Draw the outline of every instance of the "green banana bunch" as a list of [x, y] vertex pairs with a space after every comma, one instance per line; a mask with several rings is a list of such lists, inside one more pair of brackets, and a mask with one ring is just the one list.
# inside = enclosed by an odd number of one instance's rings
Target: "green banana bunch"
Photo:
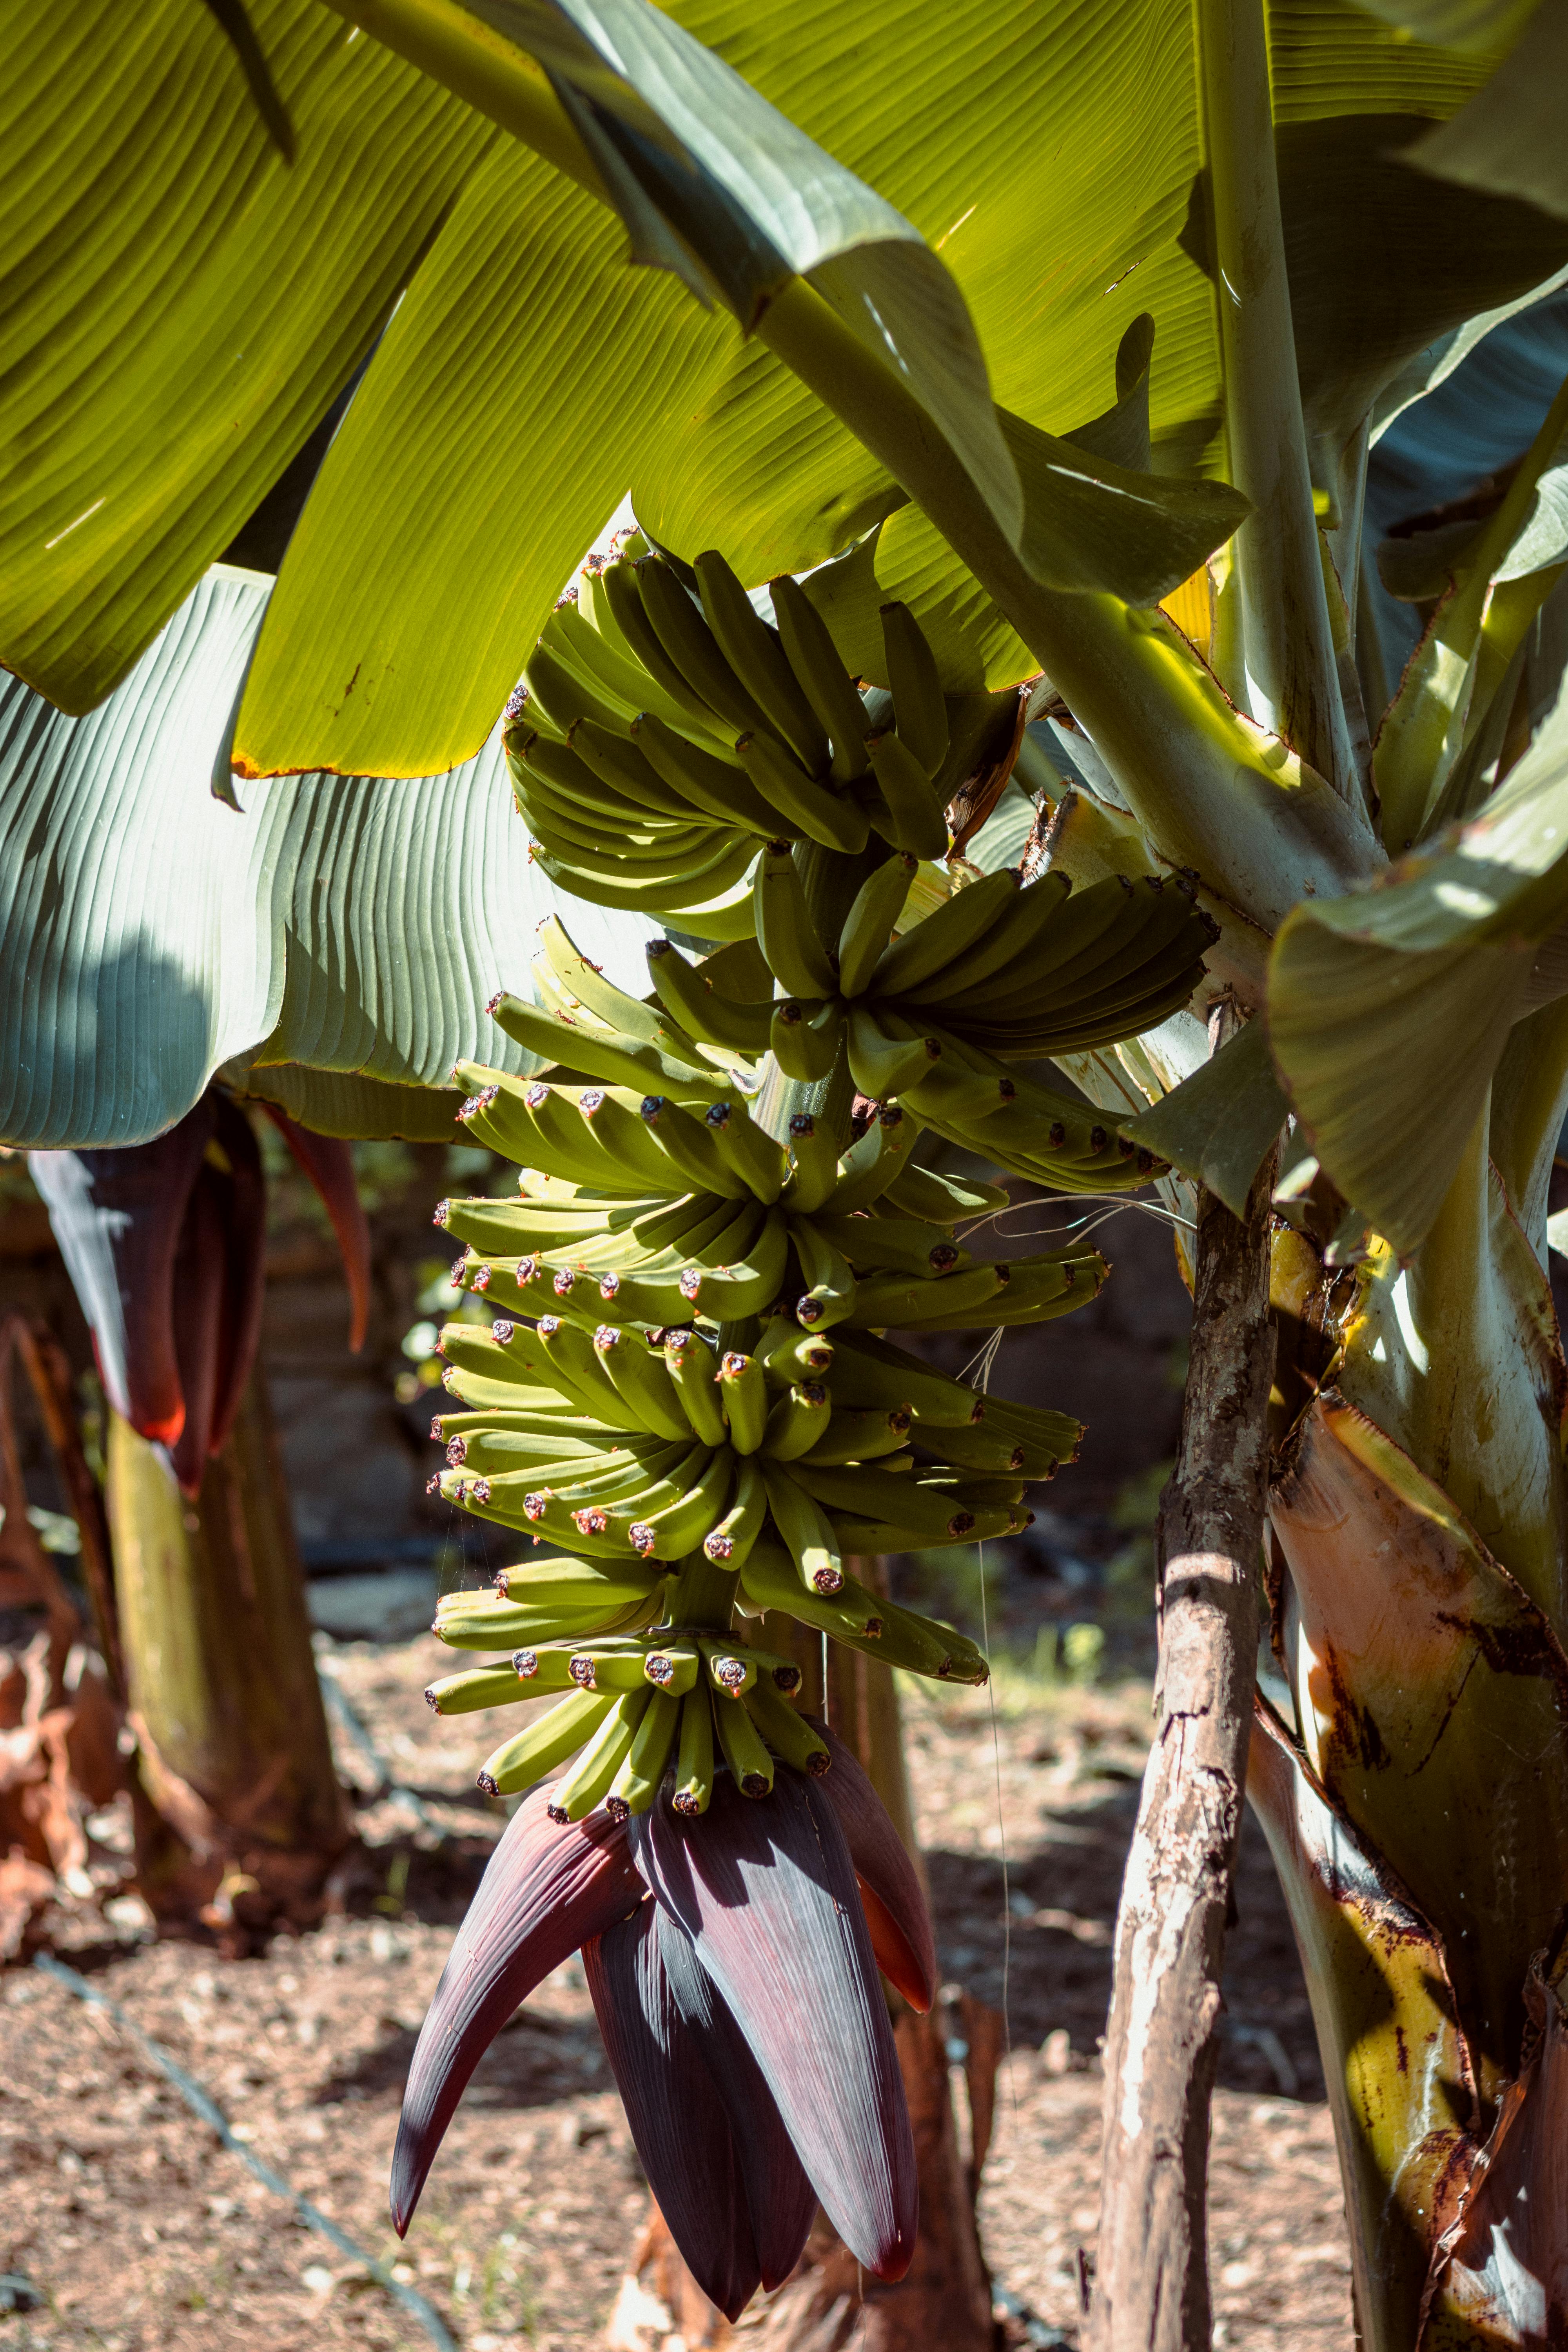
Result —
[[964, 1245], [969, 1227], [1008, 1203], [1005, 1190], [924, 1166], [913, 1150], [925, 1131], [1062, 1192], [1133, 1190], [1162, 1170], [1079, 1097], [1021, 1074], [1019, 1062], [1110, 1044], [1152, 1026], [1194, 995], [1214, 929], [1181, 881], [981, 876], [950, 858], [946, 803], [964, 779], [933, 654], [907, 606], [882, 608], [884, 692], [863, 695], [800, 584], [773, 581], [770, 624], [718, 553], [681, 566], [634, 535], [562, 601], [540, 637], [504, 724], [505, 755], [537, 859], [565, 889], [649, 918], [647, 996], [613, 986], [553, 917], [538, 929], [531, 1003], [501, 994], [489, 1010], [537, 1069], [531, 1079], [461, 1063], [466, 1129], [521, 1169], [514, 1196], [441, 1202], [435, 1220], [463, 1245], [452, 1279], [494, 1311], [442, 1333], [445, 1462], [430, 1490], [532, 1540], [491, 1593], [447, 1595], [435, 1621], [440, 1638], [484, 1659], [430, 1686], [441, 1714], [556, 1696], [485, 1760], [480, 1786], [505, 1794], [566, 1766], [551, 1796], [556, 1819], [645, 1811], [664, 1786], [677, 1811], [701, 1812], [721, 1770], [760, 1797], [780, 1762], [822, 1771], [828, 1749], [795, 1707], [799, 1671], [731, 1629], [773, 1611], [911, 1672], [977, 1684], [986, 1662], [960, 1634], [872, 1592], [854, 1571], [868, 1555], [1005, 1537], [1028, 1525], [1027, 1489], [1075, 1457], [1082, 1430], [1065, 1415], [982, 1396], [897, 1344], [901, 1337], [1050, 1320], [1093, 1297], [1108, 1269], [1086, 1245], [993, 1262]]
[[940, 777], [950, 750], [946, 709], [934, 658], [908, 607], [891, 603], [881, 614], [895, 725], [879, 732], [811, 601], [790, 577], [772, 583], [775, 625], [763, 621], [733, 571], [716, 551], [697, 558], [695, 598], [667, 561], [631, 547], [598, 572], [585, 571], [546, 624], [510, 709], [502, 739], [519, 806], [551, 877], [601, 903], [710, 914], [719, 900], [736, 926], [709, 936], [739, 935], [737, 884], [763, 840], [801, 840], [855, 855], [872, 833], [924, 858], [942, 858], [950, 843]]
[[[897, 930], [917, 868], [914, 857], [895, 852], [865, 875], [833, 940], [821, 938], [811, 916], [795, 852], [783, 840], [764, 847], [754, 879], [757, 940], [784, 1002], [771, 1008], [769, 1041], [783, 1069], [804, 1079], [822, 1078], [832, 1066], [842, 1037], [856, 1086], [864, 1096], [919, 1106], [921, 1090], [939, 1071], [961, 1086], [1000, 1055], [1022, 1058], [1063, 1053], [1138, 1034], [1186, 1003], [1203, 978], [1205, 951], [1217, 934], [1184, 884], [1114, 877], [1074, 895], [1065, 875], [1047, 874], [1027, 887], [1006, 867], [954, 889], [925, 918]], [[699, 1036], [705, 997], [665, 957], [654, 973], [660, 1000]], [[742, 1003], [723, 1008], [730, 1034], [761, 1036], [765, 1004]]]

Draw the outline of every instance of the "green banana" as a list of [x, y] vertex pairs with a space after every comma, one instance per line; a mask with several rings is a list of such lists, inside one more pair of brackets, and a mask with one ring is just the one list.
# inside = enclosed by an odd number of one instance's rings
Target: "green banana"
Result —
[[803, 1330], [787, 1307], [764, 1326], [754, 1352], [769, 1378], [784, 1384], [823, 1380], [830, 1370], [834, 1360], [833, 1343], [825, 1336]]
[[[600, 1601], [612, 1607], [640, 1599], [658, 1591], [658, 1579], [632, 1564], [612, 1568], [567, 1556], [531, 1560], [496, 1571], [493, 1589], [502, 1598], [498, 1605], [508, 1605], [515, 1596], [525, 1598], [528, 1605], [590, 1606]], [[438, 1612], [475, 1597], [453, 1593], [437, 1603]]]
[[884, 649], [899, 739], [907, 747], [927, 779], [935, 779], [946, 758], [949, 745], [949, 721], [939, 673], [931, 647], [910, 609], [901, 602], [889, 602], [879, 608]]
[[728, 1511], [701, 1543], [702, 1554], [715, 1565], [737, 1571], [742, 1569], [766, 1521], [768, 1496], [755, 1455], [736, 1455], [734, 1492]]
[[[628, 740], [625, 730], [614, 733], [589, 718], [576, 723], [568, 733], [568, 746], [606, 789], [622, 796], [623, 804], [632, 813], [652, 813], [688, 826], [695, 821], [692, 803], [668, 783], [649, 760], [640, 740]], [[710, 813], [701, 811], [695, 814], [706, 819]]]
[[784, 1762], [811, 1777], [819, 1777], [831, 1768], [831, 1754], [816, 1727], [763, 1680], [745, 1692], [743, 1703], [768, 1748]]
[[424, 1694], [427, 1704], [437, 1716], [448, 1716], [520, 1702], [534, 1695], [510, 1666], [470, 1670], [439, 1679], [426, 1687]]
[[[694, 724], [693, 714], [665, 688], [637, 656], [612, 613], [601, 575], [582, 574], [577, 606], [558, 606], [545, 628], [544, 636], [558, 638], [564, 656], [602, 687], [608, 698], [630, 716], [652, 708], [665, 719], [686, 727]], [[706, 724], [710, 730], [714, 723], [710, 715]]]
[[789, 1229], [782, 1213], [770, 1209], [744, 1258], [726, 1261], [716, 1245], [699, 1263], [684, 1271], [679, 1279], [679, 1290], [689, 1311], [699, 1312], [715, 1321], [729, 1322], [756, 1315], [777, 1297], [788, 1261]]
[[680, 1697], [697, 1686], [700, 1673], [700, 1655], [693, 1641], [688, 1638], [664, 1639], [656, 1646], [649, 1646], [644, 1659], [645, 1678], [657, 1688]]
[[666, 1333], [663, 1350], [665, 1364], [676, 1394], [694, 1433], [705, 1444], [718, 1446], [728, 1443], [728, 1433], [719, 1401], [717, 1360], [709, 1344], [693, 1331], [678, 1328]]
[[616, 1697], [574, 1766], [555, 1785], [547, 1811], [550, 1819], [563, 1824], [582, 1819], [604, 1801], [630, 1750], [638, 1727], [656, 1695], [647, 1687]]
[[672, 1560], [683, 1558], [700, 1547], [721, 1518], [730, 1494], [733, 1473], [733, 1456], [727, 1447], [709, 1453], [684, 1495], [662, 1509], [648, 1513], [633, 1524], [628, 1534], [633, 1548], [641, 1557]]
[[911, 994], [980, 940], [1002, 917], [1020, 890], [1017, 875], [1012, 868], [1002, 868], [954, 891], [931, 914], [904, 931], [884, 950], [873, 972], [869, 989], [876, 996], [891, 999]]
[[934, 861], [946, 856], [950, 837], [944, 810], [920, 761], [899, 735], [887, 734], [871, 740], [868, 747], [872, 770], [886, 815], [879, 809], [874, 814], [879, 831], [897, 847], [921, 860]]
[[604, 1803], [609, 1818], [617, 1822], [649, 1810], [657, 1796], [677, 1739], [683, 1702], [680, 1697], [659, 1691], [647, 1703], [625, 1757], [616, 1773]]
[[842, 1252], [856, 1267], [858, 1278], [866, 1269], [904, 1271], [929, 1280], [948, 1276], [969, 1264], [968, 1253], [952, 1241], [951, 1233], [939, 1224], [894, 1216], [845, 1215], [830, 1211], [814, 1215], [816, 1229]]
[[575, 1099], [577, 1111], [594, 1139], [629, 1178], [651, 1188], [659, 1184], [675, 1192], [685, 1189], [679, 1171], [675, 1170], [637, 1113], [604, 1088], [584, 1088]]
[[714, 1768], [712, 1702], [707, 1686], [696, 1689], [682, 1701], [678, 1754], [675, 1770], [676, 1786], [671, 1801], [675, 1811], [686, 1816], [696, 1816], [706, 1811], [711, 1797]]
[[671, 1179], [731, 1199], [750, 1193], [751, 1186], [721, 1157], [706, 1125], [667, 1095], [645, 1095], [639, 1113], [668, 1160]]
[[865, 991], [879, 960], [889, 945], [918, 868], [918, 858], [900, 849], [872, 871], [860, 887], [841, 926], [837, 950], [839, 991], [845, 998], [854, 998]]
[[773, 1404], [768, 1415], [760, 1451], [773, 1460], [790, 1461], [813, 1450], [825, 1431], [832, 1412], [827, 1388], [819, 1382], [811, 1382], [791, 1388]]
[[[890, 1179], [881, 1196], [883, 1203], [898, 1213], [949, 1225], [962, 1218], [980, 1215], [1009, 1206], [1010, 1197], [1004, 1188], [967, 1178], [960, 1179], [906, 1161]], [[932, 1073], [933, 1079], [952, 1075], [940, 1069]], [[840, 1204], [837, 1193], [830, 1205], [837, 1210]]]
[[645, 609], [637, 564], [624, 558], [607, 565], [598, 578], [610, 613], [628, 649], [669, 701], [710, 737], [720, 733], [712, 709], [687, 680], [678, 665], [670, 659]]
[[1006, 1264], [984, 1263], [939, 1279], [889, 1272], [860, 1277], [850, 1319], [857, 1326], [874, 1329], [911, 1325], [926, 1328], [934, 1318], [949, 1328], [993, 1320], [988, 1309], [1009, 1283], [1010, 1268]]
[[482, 1255], [494, 1255], [503, 1259], [546, 1249], [630, 1222], [646, 1211], [658, 1208], [670, 1189], [685, 1189], [689, 1181], [682, 1178], [679, 1187], [672, 1181], [681, 1171], [671, 1170], [657, 1193], [602, 1194], [587, 1204], [539, 1202], [527, 1198], [457, 1200], [440, 1202], [433, 1222]]
[[[869, 1462], [901, 1450], [906, 1445], [914, 1417], [907, 1408], [854, 1408], [835, 1406], [809, 1452], [813, 1464], [825, 1465]], [[942, 1449], [948, 1451], [948, 1433], [944, 1432]]]
[[722, 1753], [732, 1777], [743, 1795], [756, 1800], [766, 1796], [773, 1789], [774, 1774], [773, 1759], [763, 1739], [752, 1718], [741, 1699], [715, 1695], [712, 1700], [712, 1715]]
[[1008, 1111], [1017, 1099], [1016, 1080], [963, 1065], [950, 1057], [933, 1065], [907, 1089], [908, 1103], [921, 1117], [973, 1124], [993, 1118], [1000, 1112]]
[[905, 1408], [933, 1427], [962, 1426], [981, 1421], [988, 1406], [985, 1398], [867, 1332], [839, 1329], [832, 1383], [836, 1404], [889, 1410]]
[[744, 1099], [737, 1096], [722, 1101], [710, 1102], [705, 1114], [706, 1124], [721, 1159], [739, 1176], [742, 1177], [756, 1198], [769, 1206], [780, 1197], [785, 1172], [782, 1149], [752, 1118]]
[[852, 855], [864, 848], [870, 830], [866, 812], [857, 801], [840, 796], [831, 785], [816, 782], [771, 733], [758, 730], [742, 733], [735, 742], [735, 753], [752, 783], [763, 799], [780, 809], [800, 832], [825, 847]]
[[565, 737], [578, 721], [590, 719], [613, 733], [625, 733], [625, 718], [603, 688], [585, 673], [564, 659], [541, 638], [524, 666], [523, 679], [530, 705], [536, 707], [559, 736]]
[[756, 1656], [743, 1646], [737, 1646], [730, 1637], [702, 1636], [699, 1641], [705, 1675], [715, 1690], [727, 1696], [737, 1697], [755, 1684], [758, 1672]]
[[777, 638], [758, 614], [737, 576], [721, 555], [711, 550], [697, 556], [694, 565], [704, 612], [720, 650], [772, 728], [814, 776], [826, 772], [830, 756], [827, 731], [801, 688]]
[[974, 1546], [1021, 1532], [1033, 1519], [1033, 1511], [1000, 1507], [987, 1510], [952, 1509], [952, 1517], [959, 1523], [943, 1533], [913, 1528], [903, 1520], [872, 1520], [842, 1511], [828, 1514], [836, 1540], [844, 1555], [867, 1556], [916, 1549], [937, 1549], [962, 1543]]
[[765, 846], [760, 857], [753, 884], [757, 939], [768, 964], [788, 995], [801, 1000], [816, 1000], [837, 994], [837, 978], [810, 916], [793, 852], [787, 844], [776, 841]]
[[890, 1192], [920, 1133], [918, 1123], [898, 1104], [881, 1106], [871, 1118], [865, 1131], [838, 1160], [834, 1186], [822, 1205], [837, 1215], [847, 1215], [870, 1207]]
[[792, 998], [769, 1008], [771, 1016], [768, 1041], [776, 1062], [784, 1076], [809, 1083], [828, 1076], [837, 1061], [843, 1026], [843, 1009], [837, 999], [803, 1001]]
[[819, 1125], [814, 1113], [798, 1111], [789, 1118], [789, 1146], [791, 1171], [784, 1196], [786, 1211], [793, 1216], [812, 1216], [828, 1199], [837, 1184], [838, 1164], [833, 1129], [826, 1119]]
[[[437, 1350], [454, 1369], [470, 1369], [505, 1385], [512, 1403], [535, 1393], [552, 1392], [580, 1405], [584, 1402], [574, 1385], [563, 1385], [540, 1334], [500, 1318], [488, 1332], [471, 1322], [444, 1325], [437, 1338]], [[590, 1409], [599, 1418], [597, 1406]]]
[[[742, 936], [752, 919], [750, 907], [733, 894], [749, 875], [756, 851], [751, 836], [715, 850], [668, 848], [657, 859], [628, 856], [625, 845], [598, 853], [556, 849], [536, 835], [530, 842], [531, 854], [546, 876], [561, 888], [605, 907], [638, 913], [657, 922], [669, 913], [689, 919], [676, 927], [708, 938]], [[721, 921], [733, 923], [734, 929], [721, 930]], [[614, 1082], [626, 1082], [617, 1071]], [[708, 842], [721, 839], [710, 833]]]
[[762, 1444], [768, 1412], [766, 1384], [763, 1367], [754, 1356], [731, 1349], [721, 1359], [719, 1378], [722, 1406], [729, 1429], [731, 1445], [738, 1454], [756, 1454]]
[[494, 1749], [486, 1759], [478, 1774], [478, 1787], [489, 1797], [510, 1795], [527, 1790], [565, 1760], [602, 1723], [615, 1702], [611, 1695], [575, 1692]]
[[691, 1436], [691, 1425], [666, 1365], [637, 1331], [614, 1325], [600, 1325], [594, 1336], [594, 1349], [625, 1406], [628, 1423], [673, 1441]]
[[803, 1586], [801, 1572], [784, 1544], [764, 1538], [754, 1545], [741, 1572], [741, 1585], [763, 1612], [776, 1611], [855, 1646], [874, 1644], [879, 1637], [887, 1604], [849, 1576], [844, 1576], [837, 1591], [831, 1593]]
[[825, 1331], [845, 1321], [854, 1311], [858, 1287], [856, 1277], [847, 1260], [819, 1231], [811, 1218], [804, 1215], [795, 1220], [791, 1234], [807, 1290], [795, 1301], [795, 1313], [802, 1327], [811, 1332]]
[[760, 795], [738, 765], [713, 756], [651, 712], [642, 712], [632, 722], [631, 738], [668, 792], [681, 795], [689, 808], [711, 824], [747, 833], [764, 840], [775, 838], [781, 830], [781, 813]]
[[878, 1101], [915, 1089], [939, 1058], [943, 1047], [933, 1036], [899, 1037], [889, 1034], [877, 1017], [878, 1008], [859, 999], [848, 1007], [847, 1025], [849, 1068], [859, 1091]]
[[552, 1315], [541, 1318], [535, 1327], [537, 1342], [551, 1373], [565, 1394], [574, 1398], [600, 1421], [624, 1421], [624, 1406], [619, 1392], [596, 1350], [592, 1338], [580, 1326]]
[[714, 995], [710, 983], [702, 981], [670, 940], [661, 939], [648, 941], [646, 954], [653, 987], [670, 1013], [701, 1042], [757, 1057], [768, 1049], [773, 1006], [769, 1003], [747, 1003]]
[[926, 1490], [917, 1476], [864, 1465], [833, 1466], [808, 1458], [790, 1465], [789, 1475], [805, 1493], [832, 1513], [853, 1513], [864, 1519], [899, 1526], [923, 1541], [937, 1543], [968, 1535], [974, 1515], [947, 1493]]
[[584, 1071], [590, 1080], [644, 1090], [649, 1082], [680, 1099], [699, 1098], [711, 1092], [712, 1073], [650, 1046], [625, 1043], [565, 1016], [551, 1014], [502, 991], [486, 1007], [506, 1034], [541, 1059]]
[[1051, 870], [1004, 900], [994, 924], [928, 977], [900, 992], [914, 1001], [921, 1001], [929, 994], [944, 1002], [990, 983], [1010, 988], [1016, 971], [1024, 970], [1024, 961], [1038, 952], [1042, 940], [1073, 887], [1066, 874]]
[[864, 746], [867, 725], [865, 707], [841, 660], [825, 623], [798, 582], [785, 573], [769, 583], [781, 643], [793, 674], [832, 744], [831, 778], [842, 784], [864, 773], [868, 764]]
[[668, 660], [710, 711], [739, 731], [766, 725], [764, 715], [726, 659], [704, 617], [667, 562], [651, 554], [637, 565], [637, 581], [645, 614]]
[[842, 1591], [844, 1580], [842, 1555], [828, 1517], [796, 1477], [796, 1465], [776, 1466], [763, 1460], [763, 1474], [773, 1520], [795, 1562], [802, 1581], [815, 1593], [831, 1596]]
[[542, 962], [570, 997], [613, 1032], [638, 1042], [689, 1052], [693, 1040], [678, 1027], [673, 1032], [658, 1008], [632, 996], [604, 978], [603, 971], [578, 950], [558, 917], [543, 918], [535, 929], [538, 947], [533, 965], [537, 972]]

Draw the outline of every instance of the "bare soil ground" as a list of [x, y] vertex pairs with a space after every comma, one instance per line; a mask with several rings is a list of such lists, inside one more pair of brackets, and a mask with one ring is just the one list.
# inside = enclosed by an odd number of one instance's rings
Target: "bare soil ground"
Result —
[[[406, 2247], [391, 2234], [384, 2188], [402, 2083], [425, 2003], [500, 1820], [467, 1797], [484, 1728], [431, 1719], [416, 1694], [452, 1657], [424, 1637], [398, 1647], [341, 1646], [325, 1656], [396, 1774], [426, 1801], [425, 1823], [395, 1797], [361, 1811], [365, 1862], [344, 1889], [344, 1912], [308, 1938], [277, 1938], [259, 1958], [226, 1963], [201, 1944], [147, 1942], [123, 1903], [112, 1927], [87, 1906], [57, 1922], [54, 1945], [209, 2088], [252, 2148], [438, 2308], [465, 2352], [570, 2352], [599, 2344], [647, 2200], [575, 1962], [526, 2003], [482, 2064], [450, 2132]], [[1107, 2002], [1111, 1922], [1147, 1727], [1147, 1688], [1061, 1689], [1003, 1677], [995, 1695], [910, 1692], [907, 1706], [917, 1803], [931, 1864], [944, 1975], [1007, 2011], [1012, 2033], [981, 2210], [986, 2251], [999, 2283], [1039, 2316], [1034, 2341], [1077, 2341], [1079, 2248], [1092, 2250], [1098, 2189], [1098, 2040]], [[426, 2340], [374, 2273], [309, 2231], [225, 2149], [118, 2028], [34, 1969], [0, 1977], [0, 2352], [94, 2346], [105, 2352], [421, 2347]], [[1342, 2208], [1304, 1991], [1271, 1864], [1249, 1825], [1231, 1949], [1213, 2173], [1216, 2343], [1250, 2351], [1344, 2352], [1352, 2342]], [[363, 1762], [344, 1744], [344, 1779], [364, 1783]]]

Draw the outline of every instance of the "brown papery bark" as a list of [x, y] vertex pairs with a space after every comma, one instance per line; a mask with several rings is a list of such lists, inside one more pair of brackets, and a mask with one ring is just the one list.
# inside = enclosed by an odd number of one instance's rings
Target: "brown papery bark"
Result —
[[1092, 2352], [1192, 2352], [1210, 2345], [1211, 2315], [1206, 2261], [1206, 2172], [1223, 1953], [1244, 1790], [1259, 1623], [1258, 1570], [1268, 1472], [1267, 1414], [1275, 1341], [1268, 1318], [1271, 1150], [1239, 1222], [1214, 1195], [1200, 1192], [1194, 1250], [1194, 1312], [1182, 1431], [1175, 1469], [1162, 1498], [1159, 1535], [1161, 1629], [1156, 1733], [1146, 1770], [1118, 1918], [1112, 2000], [1106, 2042], [1101, 2214], [1094, 2294], [1086, 2340]]

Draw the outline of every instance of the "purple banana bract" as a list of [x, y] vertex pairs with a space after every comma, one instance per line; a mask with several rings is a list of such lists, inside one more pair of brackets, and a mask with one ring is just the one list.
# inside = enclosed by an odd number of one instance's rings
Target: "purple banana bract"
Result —
[[918, 2205], [914, 2148], [878, 1959], [920, 2007], [929, 2006], [935, 1969], [931, 1930], [915, 1871], [868, 1780], [837, 1740], [834, 1772], [819, 1782], [781, 1765], [770, 1797], [749, 1800], [721, 1773], [704, 1815], [680, 1817], [664, 1801], [618, 1825], [600, 1811], [572, 1825], [549, 1821], [545, 1787], [529, 1795], [504, 1833], [454, 1945], [413, 2056], [392, 2168], [392, 2217], [405, 2232], [446, 2128], [478, 2060], [520, 2000], [579, 1946], [603, 2037], [654, 2196], [689, 2266], [714, 2304], [734, 2319], [757, 2288], [779, 2284], [798, 2262], [818, 2200], [860, 2263], [885, 2281], [901, 2277], [913, 2253]]

